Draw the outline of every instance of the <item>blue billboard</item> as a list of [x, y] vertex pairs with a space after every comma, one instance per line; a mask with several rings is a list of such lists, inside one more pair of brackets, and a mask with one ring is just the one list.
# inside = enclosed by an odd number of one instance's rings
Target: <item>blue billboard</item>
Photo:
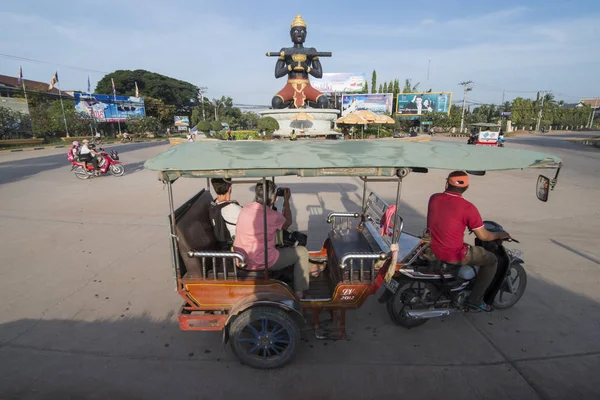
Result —
[[354, 94], [350, 95], [342, 95], [342, 116], [345, 116], [350, 113], [362, 110], [369, 110], [376, 114], [391, 114], [392, 112], [393, 94]]
[[419, 116], [429, 112], [444, 113], [448, 114], [450, 110], [452, 95], [452, 93], [402, 93], [398, 94], [396, 111], [397, 115], [408, 116]]
[[125, 122], [127, 118], [145, 117], [145, 107], [143, 97], [116, 96], [96, 94], [74, 93], [76, 111], [82, 115], [91, 118], [98, 122]]

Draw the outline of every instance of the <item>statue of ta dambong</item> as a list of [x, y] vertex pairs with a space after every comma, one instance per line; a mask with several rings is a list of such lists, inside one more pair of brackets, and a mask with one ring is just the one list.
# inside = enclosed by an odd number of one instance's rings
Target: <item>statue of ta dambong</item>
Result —
[[266, 55], [279, 57], [275, 69], [275, 77], [280, 78], [288, 74], [287, 84], [272, 98], [272, 108], [279, 109], [288, 107], [297, 108], [302, 108], [308, 105], [319, 108], [328, 108], [328, 98], [322, 93], [311, 86], [308, 75], [321, 79], [323, 72], [319, 57], [331, 57], [331, 52], [318, 52], [313, 48], [305, 48], [303, 44], [307, 36], [306, 24], [300, 15], [296, 15], [291, 25], [290, 33], [291, 39], [294, 44], [292, 48], [283, 48], [278, 52], [271, 52]]

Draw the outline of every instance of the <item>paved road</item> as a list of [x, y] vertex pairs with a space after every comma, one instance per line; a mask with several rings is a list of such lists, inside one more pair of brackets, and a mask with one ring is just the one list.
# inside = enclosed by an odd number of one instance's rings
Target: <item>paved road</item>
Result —
[[[180, 332], [175, 314], [181, 302], [175, 294], [167, 245], [167, 194], [154, 173], [133, 167], [122, 179], [108, 176], [81, 182], [70, 173], [62, 152], [0, 155], [0, 371], [0, 399], [113, 398], [123, 399], [204, 398], [317, 399], [476, 398], [547, 399], [600, 398], [600, 389], [594, 382], [600, 367], [600, 251], [598, 247], [600, 184], [600, 151], [563, 141], [559, 136], [509, 137], [506, 145], [551, 152], [563, 158], [566, 166], [548, 204], [536, 201], [533, 192], [537, 170], [490, 173], [483, 177], [474, 177], [467, 197], [477, 204], [485, 218], [496, 220], [521, 241], [529, 277], [527, 292], [518, 306], [506, 311], [433, 320], [418, 329], [405, 330], [393, 325], [375, 298], [348, 316], [350, 341], [323, 342], [307, 337], [295, 362], [282, 370], [263, 372], [245, 368], [220, 347], [219, 333]], [[286, 178], [278, 181], [293, 189], [292, 202], [298, 228], [309, 232], [312, 247], [319, 246], [325, 234], [324, 216], [330, 211], [357, 210], [361, 189], [357, 179], [308, 179]], [[427, 174], [411, 174], [406, 180], [401, 210], [408, 230], [417, 232], [423, 229], [428, 195], [443, 188], [443, 173], [434, 171]], [[160, 145], [123, 148], [124, 164], [138, 165], [167, 146]], [[175, 183], [175, 197], [178, 204], [203, 186], [205, 181], [187, 179]], [[234, 196], [243, 203], [252, 199], [250, 188], [236, 186]], [[370, 188], [392, 200], [395, 188], [374, 183]], [[30, 169], [20, 175], [14, 169]]]
[[[66, 158], [67, 148], [63, 149], [43, 150], [36, 151], [36, 153], [26, 152], [0, 154], [0, 184], [12, 182], [20, 180], [41, 172], [63, 167], [68, 166], [70, 171], [70, 164]], [[104, 145], [103, 148], [108, 149], [116, 149], [120, 154], [124, 154], [141, 149], [159, 146], [164, 146], [164, 142], [150, 142], [148, 143], [138, 143], [119, 145]], [[127, 171], [133, 168], [139, 168], [139, 165], [133, 165], [127, 161], [127, 156], [121, 158]]]

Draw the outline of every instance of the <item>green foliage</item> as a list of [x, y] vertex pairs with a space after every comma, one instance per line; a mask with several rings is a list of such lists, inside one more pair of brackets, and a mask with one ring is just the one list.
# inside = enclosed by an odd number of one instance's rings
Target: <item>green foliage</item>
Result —
[[383, 86], [383, 90], [382, 93], [388, 93], [388, 86], [387, 82], [384, 82]]
[[211, 124], [211, 129], [217, 132], [221, 131], [223, 128], [223, 127], [219, 121], [212, 121]]
[[190, 99], [196, 99], [198, 96], [198, 87], [190, 83], [172, 78], [167, 76], [143, 70], [118, 70], [104, 76], [98, 83], [94, 93], [112, 94], [111, 77], [114, 81], [117, 95], [135, 96], [135, 81], [137, 83], [141, 97], [145, 98], [150, 97], [161, 100], [166, 105], [172, 105], [178, 107], [190, 105]]
[[27, 114], [9, 109], [9, 108], [0, 106], [0, 138], [4, 138], [8, 139], [12, 138], [16, 138], [21, 134], [32, 134], [31, 119]]
[[379, 86], [378, 93], [384, 93], [383, 90], [383, 86], [381, 83]]
[[239, 122], [239, 126], [244, 129], [254, 129], [258, 127], [258, 122], [260, 118], [256, 113], [252, 112], [243, 112], [240, 118]]
[[366, 80], [363, 88], [363, 90], [359, 93], [364, 94], [368, 94], [369, 92], [369, 88], [368, 83]]
[[211, 129], [212, 129], [211, 124], [209, 121], [199, 121], [197, 125], [196, 126], [197, 130], [204, 132], [206, 134], [208, 134]]
[[371, 82], [371, 93], [376, 93], [377, 85], [377, 75], [376, 70], [373, 70]]
[[162, 127], [160, 123], [157, 118], [145, 116], [146, 117], [128, 118], [126, 122], [126, 126], [127, 130], [131, 133], [137, 134], [150, 133], [162, 133]]
[[414, 93], [418, 91], [418, 86], [419, 88], [420, 83], [415, 83], [417, 84], [413, 85], [410, 78], [408, 79], [406, 79], [405, 82], [404, 87], [402, 91], [404, 93]]
[[166, 105], [161, 99], [150, 97], [144, 97], [145, 104], [146, 116], [156, 117], [160, 123], [165, 126], [172, 125], [176, 114], [176, 107], [173, 105]]
[[279, 123], [274, 118], [270, 117], [264, 117], [259, 119], [257, 126], [260, 131], [264, 130], [268, 133], [271, 134], [275, 131], [279, 129]]

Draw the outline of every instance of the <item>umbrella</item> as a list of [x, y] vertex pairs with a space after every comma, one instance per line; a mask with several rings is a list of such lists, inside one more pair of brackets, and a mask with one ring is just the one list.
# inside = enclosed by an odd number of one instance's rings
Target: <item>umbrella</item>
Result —
[[314, 118], [312, 115], [305, 112], [300, 112], [298, 113], [293, 115], [288, 119], [293, 120], [303, 121], [306, 120], [314, 120]]
[[364, 109], [366, 110], [362, 110], [354, 112], [355, 115], [358, 115], [362, 117], [368, 121], [368, 122], [372, 122], [376, 121], [377, 115], [371, 111]]
[[375, 120], [373, 123], [378, 124], [378, 138], [379, 136], [379, 132], [381, 123], [382, 124], [394, 124], [396, 121], [392, 118], [386, 115], [376, 115]]
[[[294, 114], [288, 119], [298, 121], [303, 121], [314, 120], [314, 116], [303, 111], [296, 114]], [[304, 129], [304, 123], [300, 122], [302, 132]]]
[[340, 124], [357, 125], [363, 125], [363, 136], [364, 134], [364, 125], [368, 124], [368, 121], [366, 119], [359, 115], [351, 113], [343, 117], [336, 119], [336, 123]]

